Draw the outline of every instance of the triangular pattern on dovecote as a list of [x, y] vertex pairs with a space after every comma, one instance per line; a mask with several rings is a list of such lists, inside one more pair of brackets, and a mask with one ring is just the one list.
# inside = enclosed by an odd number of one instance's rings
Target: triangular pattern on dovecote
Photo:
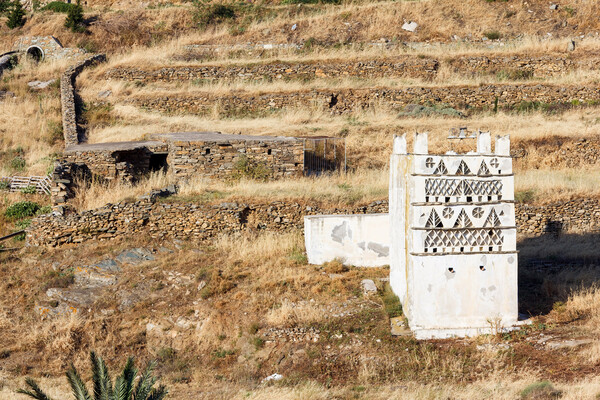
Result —
[[432, 209], [425, 227], [428, 227], [443, 228], [443, 224], [439, 216], [435, 210], [436, 209]]
[[461, 160], [461, 161], [456, 172], [456, 175], [471, 175], [472, 173], [468, 166], [464, 160]]
[[498, 216], [493, 208], [492, 209], [485, 222], [483, 226], [486, 227], [496, 227], [501, 225], [501, 223]]
[[485, 160], [482, 160], [479, 170], [477, 174], [479, 176], [487, 176], [491, 175], [486, 163], [485, 164]]
[[464, 209], [462, 209], [457, 218], [454, 225], [454, 228], [463, 228], [472, 227], [473, 225], [471, 221], [467, 215]]
[[448, 171], [443, 160], [440, 160], [440, 161], [433, 173], [435, 175], [444, 175], [448, 173]]

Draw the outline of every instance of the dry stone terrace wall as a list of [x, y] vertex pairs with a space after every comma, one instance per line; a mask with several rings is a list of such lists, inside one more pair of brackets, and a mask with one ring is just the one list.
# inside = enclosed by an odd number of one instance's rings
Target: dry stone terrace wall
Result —
[[318, 77], [341, 77], [345, 76], [367, 78], [376, 78], [392, 76], [399, 76], [418, 77], [427, 79], [433, 77], [437, 71], [438, 61], [430, 59], [422, 59], [412, 56], [405, 56], [394, 59], [382, 60], [349, 61], [339, 60], [324, 62], [314, 62], [296, 63], [276, 62], [265, 64], [231, 65], [207, 65], [168, 67], [150, 70], [130, 67], [117, 67], [106, 72], [105, 78], [133, 81], [139, 80], [148, 82], [157, 81], [173, 81], [203, 79], [303, 79]]
[[285, 92], [260, 93], [232, 92], [220, 94], [202, 92], [186, 95], [176, 93], [151, 97], [141, 97], [125, 100], [125, 103], [134, 104], [140, 107], [172, 114], [207, 114], [213, 111], [215, 106], [225, 115], [246, 115], [254, 113], [266, 113], [287, 108], [310, 107], [318, 106], [339, 114], [349, 113], [357, 109], [366, 109], [376, 104], [384, 105], [399, 111], [408, 104], [446, 104], [459, 109], [492, 109], [497, 97], [499, 108], [511, 108], [517, 106], [524, 101], [551, 104], [600, 104], [600, 88], [592, 85], [559, 86], [540, 84], [535, 85], [515, 84], [491, 84], [477, 86], [381, 88], [341, 89], [337, 90], [325, 89]]
[[169, 146], [168, 164], [170, 169], [176, 176], [186, 178], [200, 175], [209, 177], [226, 178], [234, 171], [241, 156], [245, 155], [248, 161], [255, 165], [261, 165], [268, 169], [268, 175], [273, 178], [302, 175], [304, 169], [303, 156], [303, 145], [301, 140], [291, 139], [282, 141], [236, 140], [230, 140], [226, 142], [216, 142], [172, 141]]
[[208, 79], [210, 80], [229, 79], [273, 80], [278, 79], [309, 79], [331, 77], [339, 78], [344, 76], [365, 78], [406, 77], [432, 79], [444, 65], [457, 72], [476, 76], [484, 74], [494, 74], [505, 72], [508, 77], [547, 77], [559, 75], [579, 69], [596, 70], [600, 68], [600, 57], [593, 55], [589, 57], [583, 56], [576, 58], [570, 55], [546, 55], [536, 56], [514, 55], [463, 56], [437, 59], [425, 56], [406, 55], [385, 59], [380, 58], [348, 61], [342, 60], [334, 60], [303, 62], [290, 62], [278, 61], [267, 63], [220, 65], [209, 64], [142, 69], [144, 68], [123, 66], [110, 69], [103, 76], [108, 79], [117, 79], [130, 81], [161, 82]]
[[[64, 216], [46, 215], [34, 219], [27, 232], [27, 244], [56, 246], [67, 243], [78, 243], [90, 240], [107, 239], [118, 237], [130, 237], [136, 234], [142, 233], [158, 239], [176, 238], [202, 240], [208, 239], [222, 233], [232, 233], [250, 230], [285, 231], [303, 229], [303, 215], [337, 214], [385, 213], [388, 209], [388, 201], [378, 201], [367, 205], [343, 208], [329, 208], [285, 202], [275, 202], [264, 204], [250, 204], [224, 203], [213, 205], [206, 205], [186, 203], [169, 203], [145, 201], [125, 202], [81, 213]], [[516, 204], [516, 222], [519, 234], [523, 236], [537, 236], [547, 233], [561, 232], [578, 233], [596, 233], [600, 231], [600, 199], [581, 199], [541, 206], [522, 204]]]
[[148, 234], [154, 238], [191, 238], [199, 240], [207, 239], [222, 233], [233, 233], [248, 229], [259, 230], [282, 231], [301, 228], [303, 215], [325, 213], [377, 213], [387, 209], [387, 202], [378, 202], [365, 206], [343, 209], [324, 209], [317, 207], [308, 207], [295, 203], [274, 202], [269, 204], [258, 204], [252, 205], [232, 203], [213, 205], [153, 203], [148, 201], [139, 201], [132, 203], [122, 203], [63, 217], [50, 214], [35, 219], [29, 229], [27, 237], [28, 244], [56, 246], [65, 243], [77, 243], [89, 240], [106, 239], [140, 233]]
[[61, 77], [60, 85], [62, 114], [63, 128], [63, 132], [66, 146], [78, 144], [80, 140], [77, 123], [77, 117], [75, 95], [75, 79], [82, 71], [86, 67], [102, 62], [106, 62], [106, 56], [103, 54], [98, 54], [90, 57], [68, 68]]

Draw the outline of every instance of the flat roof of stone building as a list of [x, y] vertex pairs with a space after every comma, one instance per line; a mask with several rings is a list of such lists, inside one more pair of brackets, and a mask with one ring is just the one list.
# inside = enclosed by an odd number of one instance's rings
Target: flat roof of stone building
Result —
[[234, 134], [223, 134], [219, 132], [211, 131], [205, 131], [203, 132], [180, 132], [157, 134], [150, 135], [151, 138], [160, 140], [173, 141], [204, 142], [215, 142], [238, 141], [295, 141], [299, 139], [293, 137], [277, 136], [262, 136]]
[[92, 151], [125, 151], [148, 147], [159, 146], [164, 146], [166, 143], [159, 141], [129, 141], [125, 142], [112, 142], [88, 144], [87, 143], [67, 146], [65, 150], [66, 153]]

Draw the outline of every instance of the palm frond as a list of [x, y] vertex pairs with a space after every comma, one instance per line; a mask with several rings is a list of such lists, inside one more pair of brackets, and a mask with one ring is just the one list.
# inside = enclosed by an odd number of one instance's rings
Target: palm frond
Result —
[[129, 357], [121, 375], [117, 379], [115, 383], [115, 387], [113, 395], [115, 400], [130, 400], [133, 391], [134, 381], [137, 374], [137, 369], [135, 368], [133, 358]]
[[149, 396], [144, 400], [161, 400], [165, 398], [167, 396], [168, 392], [167, 388], [163, 385], [161, 385], [157, 388], [153, 388]]
[[156, 381], [156, 379], [153, 375], [153, 372], [156, 365], [154, 361], [148, 362], [148, 364], [142, 375], [138, 381], [135, 389], [133, 393], [133, 400], [145, 400], [151, 392], [152, 388]]
[[103, 359], [95, 354], [92, 350], [90, 353], [90, 359], [92, 366], [92, 377], [94, 388], [94, 400], [111, 400], [112, 396], [112, 384], [109, 372]]
[[73, 394], [76, 400], [92, 400], [86, 387], [84, 383], [78, 373], [78, 372], [74, 366], [75, 365], [71, 365], [71, 368], [67, 371], [66, 375], [73, 392]]
[[15, 392], [26, 395], [34, 399], [41, 400], [53, 400], [44, 393], [38, 385], [36, 381], [29, 377], [25, 379], [26, 384], [31, 388], [31, 390], [19, 389]]

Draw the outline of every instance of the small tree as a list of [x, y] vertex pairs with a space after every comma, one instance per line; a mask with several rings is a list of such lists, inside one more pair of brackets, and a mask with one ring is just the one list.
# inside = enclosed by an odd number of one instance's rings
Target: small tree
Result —
[[8, 15], [7, 25], [10, 29], [14, 29], [22, 26], [26, 23], [24, 18], [26, 13], [21, 4], [19, 0], [15, 0], [12, 4], [12, 7]]
[[78, 0], [76, 6], [70, 8], [67, 15], [65, 22], [65, 27], [70, 28], [72, 32], [83, 32], [85, 29], [84, 22], [83, 9], [81, 5], [79, 0]]

